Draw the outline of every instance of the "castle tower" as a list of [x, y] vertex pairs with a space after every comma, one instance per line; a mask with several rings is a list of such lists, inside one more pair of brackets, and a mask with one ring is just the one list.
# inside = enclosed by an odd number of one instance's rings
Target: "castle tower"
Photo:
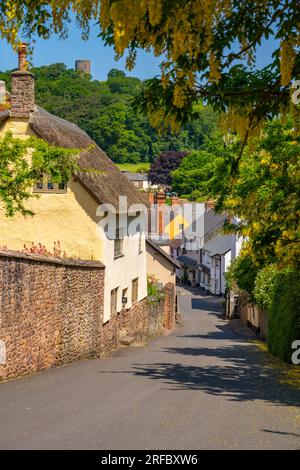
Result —
[[91, 61], [89, 60], [84, 60], [80, 59], [75, 61], [75, 70], [81, 72], [85, 73], [86, 74], [91, 74]]

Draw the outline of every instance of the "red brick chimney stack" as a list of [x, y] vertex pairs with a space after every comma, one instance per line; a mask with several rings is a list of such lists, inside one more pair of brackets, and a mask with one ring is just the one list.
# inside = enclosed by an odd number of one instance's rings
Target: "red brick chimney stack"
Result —
[[165, 204], [166, 202], [166, 194], [163, 192], [158, 192], [156, 195], [156, 202], [159, 206]]
[[35, 103], [34, 80], [33, 74], [27, 70], [27, 46], [25, 43], [21, 43], [18, 49], [18, 70], [13, 71], [11, 75], [12, 77], [11, 104], [11, 112], [10, 110], [11, 117], [22, 118], [29, 118], [31, 113], [34, 112]]

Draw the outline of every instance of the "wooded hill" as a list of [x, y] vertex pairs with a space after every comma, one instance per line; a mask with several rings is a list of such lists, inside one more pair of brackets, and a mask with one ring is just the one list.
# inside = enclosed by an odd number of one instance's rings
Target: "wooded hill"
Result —
[[[138, 78], [126, 76], [124, 72], [113, 68], [108, 74], [107, 80], [102, 82], [94, 80], [90, 76], [66, 67], [63, 63], [58, 63], [33, 69], [36, 79], [36, 102], [51, 113], [77, 124], [90, 135], [101, 148], [116, 162], [122, 163], [129, 162], [150, 162], [163, 151], [170, 150], [177, 150], [184, 151], [200, 148], [206, 136], [210, 135], [215, 126], [216, 118], [210, 109], [199, 106], [199, 118], [192, 123], [185, 126], [178, 134], [161, 136], [151, 127], [146, 116], [135, 111], [132, 107], [132, 101], [140, 92], [144, 83]], [[0, 80], [5, 80], [10, 90], [10, 71], [0, 73]]]

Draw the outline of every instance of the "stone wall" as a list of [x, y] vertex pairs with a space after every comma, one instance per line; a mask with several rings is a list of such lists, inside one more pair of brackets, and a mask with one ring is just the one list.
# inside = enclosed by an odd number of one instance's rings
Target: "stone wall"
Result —
[[28, 71], [17, 70], [11, 73], [12, 80], [11, 93], [11, 117], [28, 118], [33, 111], [34, 113], [35, 101], [35, 86], [34, 76]]
[[162, 335], [167, 330], [174, 329], [176, 320], [175, 317], [175, 286], [171, 283], [164, 286], [164, 292], [165, 296], [163, 300], [155, 302], [145, 299], [135, 304], [128, 310], [125, 309], [111, 317], [109, 321], [104, 324], [102, 328], [101, 355], [105, 355], [118, 347], [121, 339], [127, 337], [137, 341], [143, 341], [150, 337]]
[[[129, 310], [122, 310], [103, 325], [104, 266], [99, 262], [61, 259], [17, 252], [0, 251], [0, 380], [29, 374], [82, 359], [103, 356], [116, 349], [120, 343], [120, 339], [126, 335], [138, 340], [142, 340], [162, 334], [167, 330], [173, 329], [175, 325], [175, 286], [171, 283], [164, 286], [165, 298], [159, 302], [150, 302], [146, 298], [132, 306]], [[3, 345], [6, 350], [6, 357], [4, 362]]]
[[0, 339], [6, 346], [6, 364], [0, 364], [0, 379], [6, 379], [12, 377], [28, 374], [84, 358], [97, 356], [100, 348], [101, 328], [103, 314], [104, 266], [98, 262], [73, 261], [16, 253], [10, 253], [0, 252]]
[[164, 311], [163, 324], [164, 329], [171, 330], [175, 327], [176, 313], [176, 300], [175, 285], [171, 283], [167, 283], [164, 288], [165, 294]]

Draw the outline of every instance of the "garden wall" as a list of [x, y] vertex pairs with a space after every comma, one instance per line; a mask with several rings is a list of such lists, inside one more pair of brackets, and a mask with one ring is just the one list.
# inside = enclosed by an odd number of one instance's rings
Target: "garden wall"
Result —
[[62, 259], [18, 252], [0, 251], [0, 380], [21, 376], [86, 358], [98, 357], [107, 354], [119, 346], [120, 338], [127, 334], [137, 340], [143, 340], [160, 334], [175, 327], [175, 288], [173, 284], [167, 284], [164, 288], [165, 297], [163, 301], [150, 303], [147, 298], [113, 316], [109, 321], [103, 324], [103, 304], [105, 268], [100, 262]]
[[0, 252], [0, 339], [6, 346], [6, 364], [0, 364], [0, 379], [4, 379], [31, 373], [77, 360], [83, 358], [96, 356], [99, 350], [103, 309], [104, 281], [104, 266], [99, 262], [79, 261], [50, 258], [32, 254]]

